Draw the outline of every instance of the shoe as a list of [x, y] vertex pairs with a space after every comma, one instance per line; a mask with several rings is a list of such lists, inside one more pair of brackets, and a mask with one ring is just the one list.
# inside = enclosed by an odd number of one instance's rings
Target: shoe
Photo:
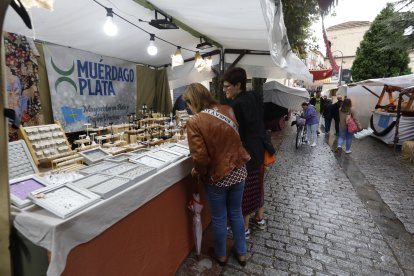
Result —
[[259, 220], [257, 220], [254, 218], [251, 223], [257, 228], [261, 230], [265, 230], [266, 228], [266, 222], [264, 218], [263, 218]]
[[246, 229], [245, 232], [245, 238], [247, 241], [250, 237], [250, 229]]
[[342, 151], [342, 147], [340, 146], [338, 146], [335, 150], [336, 153], [338, 153]]
[[315, 147], [316, 145], [315, 141], [314, 143], [311, 144], [311, 147]]
[[350, 150], [346, 150], [345, 153], [348, 154], [352, 153], [352, 151]]
[[240, 257], [234, 250], [233, 253], [235, 259], [236, 259], [240, 266], [245, 267], [247, 262], [245, 261], [247, 260], [240, 260], [241, 255]]
[[227, 264], [227, 260], [223, 261], [219, 260], [217, 256], [215, 255], [214, 248], [210, 247], [208, 250], [209, 256], [214, 260], [221, 266], [225, 266]]

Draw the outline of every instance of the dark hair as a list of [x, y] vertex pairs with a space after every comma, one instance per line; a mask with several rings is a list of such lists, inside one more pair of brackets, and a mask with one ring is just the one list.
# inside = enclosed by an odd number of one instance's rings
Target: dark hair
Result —
[[300, 105], [303, 106], [308, 106], [310, 104], [308, 102], [304, 102]]
[[350, 112], [351, 106], [352, 108], [352, 103], [350, 99], [348, 98], [347, 98], [343, 100], [341, 107], [341, 111], [344, 112]]
[[222, 82], [226, 81], [233, 85], [237, 85], [237, 83], [240, 83], [241, 84], [240, 89], [244, 91], [246, 90], [247, 75], [245, 70], [244, 69], [239, 67], [234, 67], [236, 68], [232, 68], [225, 72], [221, 79]]
[[214, 105], [218, 104], [218, 102], [214, 99], [209, 91], [202, 84], [198, 83], [191, 83], [187, 88], [184, 94], [183, 93], [183, 98], [190, 107], [191, 109], [194, 113], [198, 113], [204, 109], [209, 108], [210, 108]]

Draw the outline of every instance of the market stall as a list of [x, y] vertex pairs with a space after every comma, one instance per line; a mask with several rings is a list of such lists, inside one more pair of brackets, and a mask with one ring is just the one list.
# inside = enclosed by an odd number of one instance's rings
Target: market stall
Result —
[[[405, 141], [414, 140], [414, 115], [413, 98], [412, 94], [401, 93], [406, 88], [413, 86], [414, 82], [414, 74], [388, 78], [372, 79], [366, 80], [347, 86], [343, 86], [338, 89], [337, 95], [347, 96], [351, 99], [362, 124], [363, 127], [370, 127], [375, 131], [372, 135], [387, 144], [401, 144]], [[399, 126], [398, 132], [396, 132], [396, 127], [397, 121]], [[398, 104], [400, 98], [402, 103]]]
[[275, 130], [279, 130], [283, 129], [285, 121], [285, 116], [288, 116], [289, 111], [296, 110], [300, 109], [301, 103], [309, 101], [309, 93], [305, 88], [291, 87], [286, 86], [276, 81], [271, 81], [264, 84], [263, 87], [264, 113], [264, 118], [265, 124], [267, 129]]

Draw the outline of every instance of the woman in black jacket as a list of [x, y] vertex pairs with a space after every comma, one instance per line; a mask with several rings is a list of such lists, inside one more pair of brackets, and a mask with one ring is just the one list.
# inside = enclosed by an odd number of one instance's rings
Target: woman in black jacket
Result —
[[258, 93], [246, 91], [246, 84], [247, 78], [245, 70], [241, 68], [232, 68], [224, 74], [222, 78], [223, 82], [223, 90], [226, 94], [226, 98], [231, 100], [230, 104], [233, 109], [239, 125], [239, 132], [242, 143], [252, 158], [247, 164], [247, 169], [248, 175], [246, 179], [242, 205], [243, 213], [245, 220], [245, 228], [246, 238], [249, 238], [250, 232], [249, 226], [250, 222], [250, 214], [255, 212], [255, 219], [251, 222], [260, 229], [264, 229], [266, 225], [264, 218], [264, 195], [263, 176], [264, 170], [263, 166], [264, 152], [264, 137], [263, 108], [263, 101]]

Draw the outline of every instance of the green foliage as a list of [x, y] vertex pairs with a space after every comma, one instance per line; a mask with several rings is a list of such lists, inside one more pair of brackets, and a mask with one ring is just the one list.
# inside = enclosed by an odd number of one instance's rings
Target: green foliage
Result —
[[386, 21], [395, 14], [393, 7], [389, 3], [376, 18], [370, 27], [370, 29], [366, 32], [362, 41], [356, 52], [356, 58], [352, 67], [352, 71], [353, 81], [359, 81], [372, 78], [379, 78], [397, 76], [411, 73], [411, 71], [408, 66], [410, 60], [407, 50], [403, 49], [384, 50], [381, 46], [380, 41], [385, 37], [391, 37], [395, 40], [399, 40], [402, 39], [402, 32], [397, 32], [391, 31], [386, 28]]
[[282, 0], [283, 9], [285, 25], [287, 30], [288, 39], [292, 49], [297, 52], [301, 55], [305, 53], [305, 47], [314, 45], [307, 45], [312, 42], [305, 41], [312, 36], [311, 27], [312, 23], [316, 21], [319, 17], [319, 13], [318, 2], [317, 0]]

